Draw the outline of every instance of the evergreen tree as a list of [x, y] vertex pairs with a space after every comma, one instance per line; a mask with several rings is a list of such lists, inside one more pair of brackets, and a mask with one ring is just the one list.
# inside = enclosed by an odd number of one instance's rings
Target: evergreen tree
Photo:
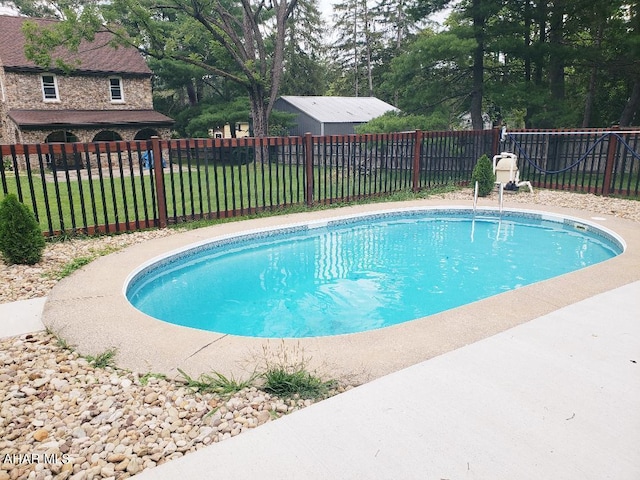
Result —
[[16, 194], [7, 194], [0, 204], [0, 251], [8, 263], [32, 265], [41, 260], [45, 245], [45, 240], [38, 223], [33, 214], [26, 206], [19, 202]]

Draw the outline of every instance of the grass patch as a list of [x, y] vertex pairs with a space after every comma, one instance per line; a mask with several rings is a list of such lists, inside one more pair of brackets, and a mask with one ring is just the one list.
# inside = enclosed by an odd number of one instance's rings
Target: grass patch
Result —
[[337, 380], [325, 380], [315, 371], [310, 369], [311, 358], [306, 355], [302, 346], [298, 343], [291, 345], [282, 340], [275, 348], [268, 341], [263, 344], [259, 362], [261, 366], [263, 384], [261, 388], [266, 392], [285, 398], [297, 396], [301, 398], [325, 398], [331, 389], [337, 386]]
[[223, 396], [229, 396], [253, 385], [257, 376], [253, 376], [246, 380], [242, 381], [237, 380], [233, 377], [229, 378], [218, 372], [214, 372], [210, 375], [206, 374], [201, 375], [195, 380], [179, 368], [178, 371], [183, 378], [188, 388], [195, 392], [206, 393], [214, 393]]
[[292, 371], [288, 371], [283, 367], [268, 370], [263, 376], [265, 381], [263, 388], [266, 392], [282, 397], [292, 397], [296, 395], [302, 398], [321, 398], [327, 395], [330, 389], [336, 386], [336, 382], [332, 380], [324, 381], [320, 378], [303, 369]]
[[56, 344], [59, 348], [72, 352], [74, 351], [74, 348], [63, 338], [48, 327], [46, 327], [45, 331], [47, 332], [46, 333], [54, 337], [56, 341]]
[[157, 378], [162, 380], [166, 380], [168, 378], [165, 374], [149, 372], [139, 377], [139, 380], [141, 385], [146, 386], [151, 378]]
[[90, 263], [97, 258], [101, 256], [105, 256], [121, 249], [120, 246], [108, 245], [98, 249], [90, 249], [90, 255], [77, 257], [66, 263], [59, 269], [44, 273], [44, 276], [56, 280], [60, 280], [69, 276], [77, 270]]
[[70, 275], [77, 270], [93, 261], [97, 257], [91, 256], [92, 257], [82, 256], [74, 259], [64, 265], [58, 270], [46, 275], [52, 278], [58, 280], [60, 280]]
[[85, 359], [95, 368], [100, 368], [115, 367], [114, 360], [116, 353], [115, 347], [95, 356], [89, 355], [85, 356]]

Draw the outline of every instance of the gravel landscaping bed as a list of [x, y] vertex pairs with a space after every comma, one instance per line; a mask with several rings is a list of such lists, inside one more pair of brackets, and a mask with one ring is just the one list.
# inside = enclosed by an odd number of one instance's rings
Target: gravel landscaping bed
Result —
[[[217, 442], [230, 438], [281, 416], [312, 404], [316, 400], [299, 398], [281, 399], [254, 387], [248, 387], [229, 397], [197, 392], [183, 384], [152, 375], [142, 376], [109, 367], [96, 369], [88, 360], [65, 348], [51, 334], [37, 333], [0, 340], [0, 479], [122, 479]], [[327, 397], [345, 391], [345, 386], [327, 392]]]
[[[166, 380], [162, 376], [127, 372], [111, 366], [98, 368], [93, 360], [81, 357], [60, 339], [46, 332], [0, 339], [0, 479], [69, 479], [80, 480], [125, 478], [208, 445], [237, 435], [283, 415], [312, 404], [315, 400], [296, 397], [288, 399], [272, 396], [254, 385], [230, 396], [196, 392], [185, 383]], [[166, 229], [96, 238], [80, 238], [48, 243], [42, 261], [34, 266], [8, 265], [0, 262], [0, 303], [46, 296], [72, 262], [85, 263], [98, 256], [157, 237], [175, 234], [178, 230]], [[518, 203], [554, 205], [614, 216], [640, 222], [640, 202], [564, 192], [537, 190], [532, 194], [524, 191], [505, 198], [505, 207], [517, 207]], [[472, 201], [471, 189], [436, 196], [441, 198]], [[327, 393], [332, 395], [352, 387], [343, 385]]]

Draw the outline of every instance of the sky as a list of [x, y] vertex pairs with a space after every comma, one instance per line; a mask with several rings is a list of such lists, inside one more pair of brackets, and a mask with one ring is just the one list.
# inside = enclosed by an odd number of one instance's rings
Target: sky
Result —
[[[319, 0], [318, 4], [319, 8], [323, 15], [323, 16], [330, 25], [332, 21], [333, 9], [333, 4], [341, 2], [338, 0]], [[444, 10], [431, 17], [432, 20], [442, 25], [442, 24], [446, 19], [451, 11], [451, 7]], [[458, 3], [457, 1], [453, 3]]]
[[13, 15], [16, 13], [10, 9], [10, 8], [0, 5], [0, 15]]

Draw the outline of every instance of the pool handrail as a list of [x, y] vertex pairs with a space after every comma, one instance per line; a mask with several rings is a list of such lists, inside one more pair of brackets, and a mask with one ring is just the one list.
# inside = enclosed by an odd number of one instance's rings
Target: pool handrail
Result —
[[479, 183], [476, 179], [474, 191], [473, 208], [473, 213], [475, 214], [477, 206], [479, 191]]

